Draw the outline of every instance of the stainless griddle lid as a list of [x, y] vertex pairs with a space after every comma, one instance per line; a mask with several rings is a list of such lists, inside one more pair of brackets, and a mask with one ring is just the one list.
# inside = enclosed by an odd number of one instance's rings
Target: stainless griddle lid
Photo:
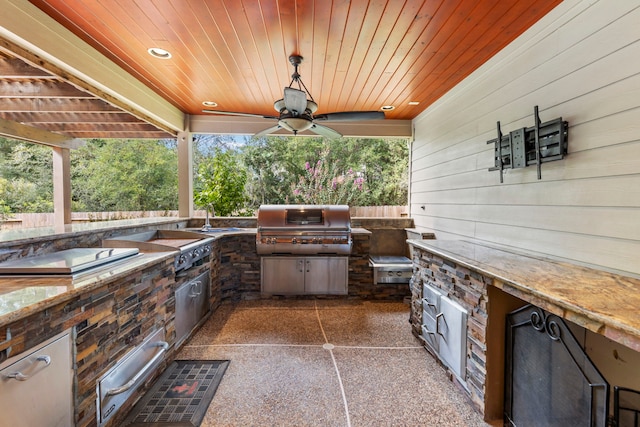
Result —
[[6, 275], [13, 274], [72, 274], [84, 270], [138, 254], [139, 250], [136, 248], [76, 248], [56, 252], [49, 254], [23, 258], [0, 263], [0, 274]]

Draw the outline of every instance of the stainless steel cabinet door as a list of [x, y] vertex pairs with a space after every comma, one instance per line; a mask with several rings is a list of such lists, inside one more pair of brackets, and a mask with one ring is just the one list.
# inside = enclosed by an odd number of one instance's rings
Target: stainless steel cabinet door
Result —
[[0, 425], [31, 427], [67, 427], [74, 426], [72, 400], [72, 382], [73, 374], [71, 358], [71, 341], [69, 332], [65, 334], [47, 342], [35, 350], [29, 350], [27, 355], [11, 359], [3, 364], [0, 371]]
[[444, 363], [449, 366], [458, 377], [464, 380], [465, 376], [466, 362], [466, 335], [467, 313], [465, 309], [457, 303], [443, 296], [440, 300], [440, 313], [436, 318], [436, 329], [439, 336], [439, 354]]
[[183, 285], [176, 291], [176, 313], [175, 317], [176, 339], [177, 345], [180, 345], [183, 340], [187, 338], [193, 329], [209, 310], [209, 287], [210, 276], [208, 271]]
[[305, 259], [305, 293], [310, 294], [346, 294], [348, 281], [348, 257], [309, 257]]
[[304, 293], [305, 267], [304, 258], [288, 257], [261, 257], [261, 284], [263, 293], [278, 294], [300, 294]]

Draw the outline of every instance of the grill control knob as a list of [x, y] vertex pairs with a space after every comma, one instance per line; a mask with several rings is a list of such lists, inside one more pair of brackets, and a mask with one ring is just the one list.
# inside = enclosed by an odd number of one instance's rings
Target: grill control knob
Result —
[[298, 243], [297, 242], [297, 237], [296, 239], [295, 237], [291, 239], [291, 243], [294, 244]]

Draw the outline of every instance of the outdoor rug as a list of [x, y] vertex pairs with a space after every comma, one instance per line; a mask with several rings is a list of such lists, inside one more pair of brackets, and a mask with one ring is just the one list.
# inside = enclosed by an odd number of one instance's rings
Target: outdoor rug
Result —
[[195, 427], [199, 426], [214, 395], [228, 365], [230, 361], [222, 360], [181, 360], [173, 362], [157, 380], [151, 388], [134, 407], [123, 424], [132, 427], [138, 426], [143, 427], [155, 426], [160, 427]]

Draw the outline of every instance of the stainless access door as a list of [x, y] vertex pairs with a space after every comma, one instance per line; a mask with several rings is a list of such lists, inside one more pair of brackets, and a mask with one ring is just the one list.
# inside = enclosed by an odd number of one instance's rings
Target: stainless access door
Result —
[[209, 312], [210, 280], [210, 273], [207, 271], [194, 279], [181, 286], [175, 293], [176, 301], [175, 327], [176, 329], [176, 346], [179, 346], [184, 340], [188, 338], [192, 331], [201, 320]]
[[0, 365], [0, 425], [5, 426], [38, 427], [66, 427], [73, 426], [72, 385], [73, 374], [71, 358], [71, 341], [70, 334], [67, 330], [63, 335], [55, 337], [39, 346], [15, 357]]
[[467, 313], [464, 308], [452, 300], [444, 296], [440, 298], [440, 312], [436, 318], [436, 330], [439, 337], [439, 355], [444, 363], [449, 366], [456, 376], [464, 380], [466, 367], [466, 345], [467, 341], [466, 336]]

